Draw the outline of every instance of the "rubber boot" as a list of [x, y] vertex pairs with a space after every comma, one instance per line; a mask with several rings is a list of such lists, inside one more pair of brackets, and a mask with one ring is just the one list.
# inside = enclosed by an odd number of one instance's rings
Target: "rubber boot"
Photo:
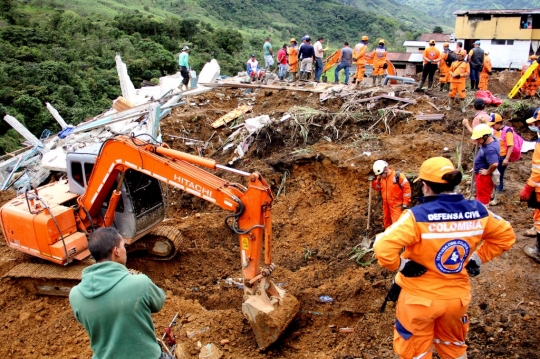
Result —
[[378, 76], [373, 76], [373, 86], [377, 86], [378, 84]]
[[490, 206], [495, 206], [501, 203], [500, 198], [501, 192], [500, 192], [496, 189], [494, 189], [493, 194], [493, 198], [489, 203]]
[[454, 101], [454, 99], [452, 98], [450, 98], [447, 105], [446, 109], [447, 111], [451, 111], [452, 109], [452, 105]]
[[439, 87], [439, 91], [441, 91], [441, 93], [444, 89], [445, 84], [444, 83], [440, 83]]
[[466, 111], [465, 108], [466, 106], [465, 99], [459, 99], [458, 103], [461, 110], [461, 112], [465, 112]]
[[445, 85], [445, 91], [448, 92], [450, 91], [450, 84], [448, 81]]
[[540, 244], [540, 233], [537, 233], [536, 237], [536, 241], [537, 241], [536, 245], [529, 246], [525, 246], [523, 250], [526, 255], [537, 262], [538, 263], [540, 263], [540, 250], [539, 252]]
[[356, 77], [353, 77], [352, 82], [352, 84], [355, 84], [357, 81]]
[[433, 81], [429, 81], [431, 82], [428, 82], [428, 89], [432, 89], [433, 85]]
[[425, 81], [425, 79], [422, 79], [417, 89], [420, 90], [423, 88]]
[[537, 233], [536, 229], [533, 225], [533, 227], [523, 233], [525, 235], [523, 236], [532, 237], [536, 237]]

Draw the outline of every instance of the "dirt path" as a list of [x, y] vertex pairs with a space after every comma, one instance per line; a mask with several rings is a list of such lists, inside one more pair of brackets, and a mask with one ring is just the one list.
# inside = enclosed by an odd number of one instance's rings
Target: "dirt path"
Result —
[[[293, 106], [323, 111], [310, 120], [296, 118], [262, 129], [244, 158], [236, 161], [233, 167], [249, 172], [258, 171], [271, 183], [274, 194], [280, 191], [273, 207], [274, 262], [279, 266], [273, 280], [301, 301], [301, 310], [283, 336], [265, 352], [257, 351], [253, 333], [241, 314], [242, 290], [226, 279], [241, 277], [238, 241], [223, 224], [224, 211], [190, 195], [171, 189], [167, 223], [181, 228], [185, 241], [179, 255], [169, 262], [153, 262], [138, 254], [129, 255], [128, 266], [146, 273], [168, 293], [164, 310], [153, 316], [158, 336], [178, 311], [180, 320], [174, 330], [193, 358], [198, 357], [198, 344], [214, 343], [223, 349], [226, 358], [394, 358], [392, 347], [394, 309], [391, 304], [383, 315], [379, 309], [393, 274], [375, 264], [364, 268], [349, 260], [351, 249], [362, 240], [366, 229], [368, 188], [367, 178], [374, 160], [383, 159], [413, 178], [423, 160], [435, 155], [446, 156], [456, 162], [455, 150], [461, 138], [461, 112], [442, 110], [447, 100], [446, 93], [433, 92], [428, 98], [423, 94], [407, 93], [418, 102], [405, 108], [414, 113], [446, 113], [442, 121], [418, 121], [409, 116], [397, 116], [387, 121], [392, 134], [385, 133], [383, 122], [369, 130], [382, 107], [394, 104], [385, 100], [369, 111], [365, 106], [354, 116], [338, 118], [327, 113], [337, 113], [344, 102], [338, 98], [319, 103], [318, 95], [301, 92], [262, 91], [249, 95], [240, 89], [219, 89], [192, 99], [192, 106], [177, 110], [161, 124], [165, 140], [174, 148], [191, 153], [201, 153], [225, 164], [235, 157], [231, 149], [223, 153], [220, 147], [233, 130], [219, 128], [207, 147], [198, 149], [171, 135], [207, 141], [212, 135], [211, 123], [240, 104], [253, 104], [253, 113], [247, 117], [266, 114], [277, 120]], [[473, 299], [469, 312], [472, 324], [468, 340], [470, 358], [539, 358], [537, 337], [540, 330], [540, 266], [525, 257], [521, 248], [533, 240], [520, 235], [532, 225], [531, 211], [516, 198], [530, 171], [531, 152], [509, 166], [502, 205], [490, 208], [511, 222], [519, 235], [515, 246], [501, 257], [483, 266], [481, 275], [473, 279]], [[87, 334], [74, 318], [66, 298], [33, 296], [10, 279], [2, 279], [0, 287], [0, 355], [9, 358], [91, 358]], [[40, 261], [8, 248], [0, 240], [0, 276], [22, 261]], [[374, 195], [370, 236], [382, 231], [382, 215], [380, 199]], [[472, 168], [472, 146], [467, 140], [464, 147], [464, 168]], [[523, 108], [517, 106], [504, 110], [505, 118], [522, 116]], [[218, 172], [220, 176], [239, 183], [244, 179]], [[524, 136], [531, 136], [517, 120], [514, 124]], [[323, 303], [317, 299], [324, 295], [332, 297], [332, 303]], [[3, 192], [1, 200], [12, 198], [13, 194]], [[308, 131], [306, 138], [301, 132], [302, 124]], [[463, 182], [462, 190], [468, 194], [468, 184]], [[470, 119], [474, 113], [470, 107], [466, 114]], [[341, 332], [339, 328], [352, 328], [352, 332]]]

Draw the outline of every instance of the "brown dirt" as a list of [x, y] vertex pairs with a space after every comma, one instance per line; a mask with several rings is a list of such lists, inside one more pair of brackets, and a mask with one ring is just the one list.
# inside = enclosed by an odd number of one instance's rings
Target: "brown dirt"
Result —
[[[461, 139], [462, 112], [443, 110], [447, 100], [446, 93], [402, 93], [418, 101], [405, 109], [417, 113], [446, 113], [443, 121], [418, 121], [409, 116], [395, 117], [388, 122], [392, 135], [385, 133], [383, 122], [368, 130], [378, 118], [378, 109], [394, 104], [386, 99], [371, 110], [361, 109], [363, 116], [334, 119], [331, 115], [317, 115], [309, 126], [306, 146], [294, 119], [274, 124], [262, 130], [244, 158], [233, 165], [244, 171], [259, 171], [268, 180], [275, 195], [287, 171], [286, 183], [273, 207], [274, 262], [279, 266], [273, 276], [275, 282], [297, 298], [301, 305], [300, 311], [282, 337], [264, 353], [257, 350], [253, 333], [241, 313], [242, 291], [224, 280], [240, 277], [239, 243], [223, 223], [226, 212], [188, 194], [171, 189], [167, 223], [181, 229], [186, 242], [177, 257], [167, 262], [153, 262], [138, 254], [130, 254], [128, 266], [146, 273], [168, 293], [164, 309], [153, 317], [158, 337], [177, 311], [180, 316], [173, 330], [193, 358], [198, 357], [198, 344], [214, 343], [224, 349], [226, 358], [393, 358], [392, 344], [393, 305], [383, 315], [378, 312], [393, 274], [375, 264], [364, 268], [349, 259], [351, 249], [366, 235], [368, 185], [367, 178], [374, 160], [382, 158], [412, 178], [424, 159], [440, 154], [456, 161], [455, 151]], [[523, 255], [522, 247], [533, 241], [519, 234], [532, 225], [531, 211], [517, 201], [517, 195], [529, 174], [531, 156], [528, 152], [521, 161], [511, 164], [506, 177], [507, 188], [501, 205], [491, 209], [512, 222], [518, 237], [515, 246], [501, 257], [483, 266], [481, 275], [473, 279], [473, 299], [469, 311], [472, 325], [468, 338], [469, 358], [539, 358], [537, 337], [540, 330], [540, 267]], [[85, 330], [76, 322], [66, 298], [33, 296], [12, 280], [4, 278], [0, 284], [0, 356], [12, 358], [90, 358], [92, 353]], [[197, 149], [170, 135], [206, 140], [212, 136], [211, 123], [240, 104], [254, 104], [252, 116], [267, 114], [277, 120], [294, 105], [336, 113], [343, 104], [341, 99], [332, 99], [320, 105], [317, 94], [294, 91], [264, 91], [246, 95], [242, 89], [218, 89], [191, 99], [192, 106], [177, 109], [162, 124], [163, 139], [173, 147], [190, 153], [201, 153], [225, 164], [234, 157], [231, 149], [224, 153], [220, 147], [233, 130], [220, 128], [205, 149]], [[0, 240], [0, 275], [4, 274], [18, 263], [37, 260], [7, 247]], [[381, 200], [374, 196], [370, 237], [382, 230]], [[464, 141], [464, 167], [472, 168], [472, 145]], [[332, 296], [334, 302], [325, 304], [316, 299], [322, 295]], [[244, 179], [217, 171], [217, 175], [236, 181]], [[12, 197], [14, 193], [2, 193], [2, 202]], [[339, 332], [342, 327], [354, 328], [352, 333]], [[470, 118], [475, 114], [470, 107], [465, 115]], [[510, 90], [503, 86], [501, 97]], [[468, 183], [461, 187], [468, 194]], [[225, 338], [229, 344], [219, 344]]]

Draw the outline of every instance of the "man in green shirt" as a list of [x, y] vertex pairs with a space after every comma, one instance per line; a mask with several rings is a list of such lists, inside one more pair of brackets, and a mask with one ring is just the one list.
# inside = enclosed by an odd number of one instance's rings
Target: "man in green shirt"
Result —
[[184, 91], [188, 89], [189, 75], [189, 69], [190, 71], [189, 64], [189, 48], [188, 46], [184, 46], [180, 55], [179, 56], [179, 68], [182, 78], [182, 86], [181, 90]]
[[273, 67], [274, 62], [273, 57], [273, 53], [272, 46], [270, 42], [270, 37], [269, 37], [265, 39], [267, 40], [266, 41], [263, 46], [263, 50], [265, 62], [265, 66], [268, 71], [272, 65]]
[[69, 300], [76, 319], [83, 325], [89, 336], [94, 359], [173, 359], [170, 355], [163, 353], [157, 341], [151, 315], [160, 311], [164, 304], [166, 296], [163, 290], [158, 287], [144, 274], [132, 274], [125, 266], [127, 259], [125, 241], [115, 228], [107, 227], [98, 229], [89, 236], [88, 248], [97, 263], [84, 269], [81, 282], [70, 291]]

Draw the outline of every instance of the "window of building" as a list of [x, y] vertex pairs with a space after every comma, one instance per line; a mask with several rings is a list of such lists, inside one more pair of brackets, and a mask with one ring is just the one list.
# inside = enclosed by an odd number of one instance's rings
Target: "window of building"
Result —
[[490, 21], [491, 19], [491, 15], [487, 15], [487, 14], [485, 15], [478, 15], [470, 16], [468, 17], [468, 21]]
[[506, 40], [497, 40], [493, 39], [492, 41], [491, 39], [491, 45], [506, 45]]
[[513, 45], [514, 44], [514, 40], [506, 40], [506, 45]]

